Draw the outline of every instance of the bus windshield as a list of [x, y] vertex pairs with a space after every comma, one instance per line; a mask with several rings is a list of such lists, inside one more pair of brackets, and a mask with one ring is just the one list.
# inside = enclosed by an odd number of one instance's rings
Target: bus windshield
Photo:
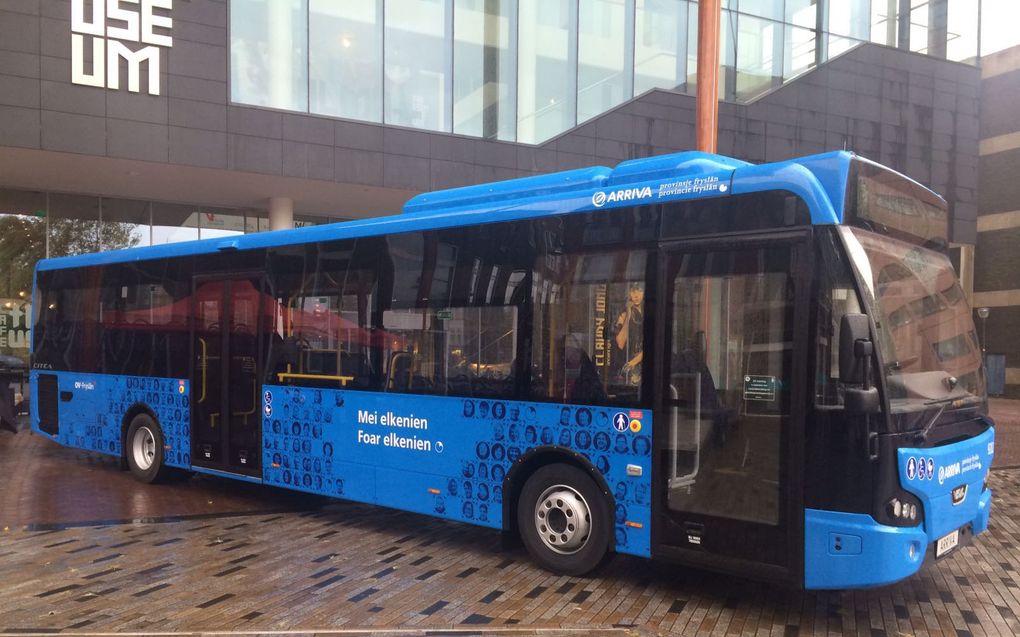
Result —
[[877, 337], [892, 412], [918, 411], [937, 405], [959, 406], [985, 400], [985, 388], [980, 349], [969, 306], [948, 258], [941, 253], [893, 238], [857, 228], [845, 228], [844, 235], [852, 257], [862, 276], [875, 318]]

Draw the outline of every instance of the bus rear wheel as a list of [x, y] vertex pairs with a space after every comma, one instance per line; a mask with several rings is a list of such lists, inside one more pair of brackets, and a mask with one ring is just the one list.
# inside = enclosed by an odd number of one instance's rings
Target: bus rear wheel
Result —
[[607, 555], [612, 531], [610, 509], [605, 496], [590, 477], [574, 466], [561, 464], [543, 466], [529, 477], [522, 490], [517, 513], [518, 528], [523, 542], [531, 555], [544, 568], [564, 575], [583, 575], [597, 567]]
[[155, 420], [147, 414], [142, 413], [135, 416], [129, 425], [125, 439], [126, 458], [128, 466], [135, 477], [146, 484], [156, 482], [166, 477], [168, 471], [163, 462], [164, 441], [161, 429]]

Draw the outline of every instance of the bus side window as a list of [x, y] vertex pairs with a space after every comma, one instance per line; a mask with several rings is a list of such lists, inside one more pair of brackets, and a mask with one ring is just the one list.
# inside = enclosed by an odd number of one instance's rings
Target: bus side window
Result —
[[844, 404], [839, 382], [839, 333], [842, 317], [848, 313], [857, 313], [862, 311], [850, 270], [834, 233], [821, 236], [816, 248], [816, 259], [819, 265], [817, 300], [817, 311], [815, 402], [818, 406], [839, 406]]
[[641, 389], [644, 364], [645, 305], [644, 288], [648, 252], [642, 250], [541, 256], [535, 268], [535, 282], [533, 286], [534, 338], [532, 358], [538, 372], [532, 383], [531, 396], [565, 402], [588, 404], [639, 404], [642, 399]]

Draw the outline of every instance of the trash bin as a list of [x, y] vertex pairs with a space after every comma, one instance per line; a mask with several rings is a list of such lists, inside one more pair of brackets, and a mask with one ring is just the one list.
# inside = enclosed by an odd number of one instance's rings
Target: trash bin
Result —
[[26, 364], [18, 357], [4, 354], [0, 354], [0, 429], [7, 429], [15, 433], [19, 431], [17, 418], [18, 412], [14, 392], [11, 387], [12, 383], [24, 383], [27, 369]]

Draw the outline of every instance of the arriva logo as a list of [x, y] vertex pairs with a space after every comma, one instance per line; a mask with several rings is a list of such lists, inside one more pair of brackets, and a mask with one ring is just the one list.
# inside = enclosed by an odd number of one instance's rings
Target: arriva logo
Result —
[[603, 191], [599, 191], [593, 194], [592, 199], [592, 203], [596, 208], [600, 208], [609, 203], [639, 199], [652, 196], [652, 192], [651, 187], [647, 186], [643, 188], [631, 188], [618, 190], [607, 193]]
[[939, 485], [943, 484], [945, 480], [960, 475], [961, 473], [961, 466], [959, 462], [948, 465], [939, 467], [938, 472]]

